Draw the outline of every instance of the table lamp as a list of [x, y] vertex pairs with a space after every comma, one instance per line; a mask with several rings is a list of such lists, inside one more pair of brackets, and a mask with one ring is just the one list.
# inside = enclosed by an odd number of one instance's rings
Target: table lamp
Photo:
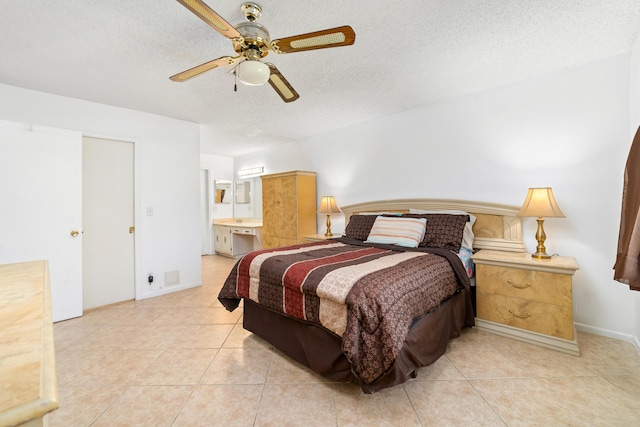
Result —
[[553, 195], [551, 187], [544, 187], [542, 188], [529, 188], [525, 202], [517, 215], [523, 217], [537, 217], [537, 221], [538, 225], [536, 235], [537, 244], [536, 252], [532, 254], [532, 258], [541, 259], [550, 259], [552, 255], [547, 254], [544, 244], [546, 237], [543, 227], [544, 217], [555, 217], [564, 218], [565, 216], [558, 206]]
[[341, 212], [337, 205], [333, 196], [322, 196], [321, 203], [317, 213], [323, 213], [327, 214], [327, 218], [326, 223], [327, 229], [324, 235], [328, 237], [334, 236], [331, 232], [331, 226], [330, 215], [333, 213], [339, 213]]

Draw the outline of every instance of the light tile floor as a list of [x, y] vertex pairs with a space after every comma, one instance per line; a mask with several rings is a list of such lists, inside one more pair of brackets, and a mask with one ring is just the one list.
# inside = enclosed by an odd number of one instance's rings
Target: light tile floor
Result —
[[204, 256], [202, 260], [203, 286], [145, 300], [129, 301], [88, 312], [83, 317], [57, 323], [54, 327], [59, 387], [60, 409], [51, 414], [49, 421], [51, 426], [365, 426], [453, 426], [460, 425], [515, 426], [623, 426], [640, 425], [640, 356], [631, 344], [591, 334], [578, 333], [582, 356], [575, 357], [470, 329], [449, 344], [446, 354], [433, 365], [420, 370], [415, 380], [368, 396], [351, 384], [330, 382], [292, 361], [243, 328], [241, 309], [229, 314], [217, 301], [217, 293], [235, 261], [217, 256]]

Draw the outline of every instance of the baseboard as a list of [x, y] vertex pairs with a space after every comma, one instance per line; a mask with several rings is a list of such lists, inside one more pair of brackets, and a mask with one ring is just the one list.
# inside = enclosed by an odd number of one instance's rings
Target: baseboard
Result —
[[575, 327], [579, 331], [612, 338], [620, 340], [627, 342], [633, 342], [634, 336], [630, 334], [624, 334], [619, 332], [584, 324], [580, 323], [574, 323]]
[[626, 334], [602, 328], [600, 328], [589, 325], [579, 323], [575, 323], [576, 330], [589, 333], [596, 335], [603, 336], [627, 342], [631, 343], [635, 347], [640, 355], [640, 337], [629, 334]]
[[146, 299], [171, 293], [196, 287], [201, 286], [203, 282], [193, 282], [193, 283], [173, 285], [169, 286], [166, 286], [161, 289], [156, 290], [152, 290], [145, 292], [141, 295], [136, 295], [136, 300]]

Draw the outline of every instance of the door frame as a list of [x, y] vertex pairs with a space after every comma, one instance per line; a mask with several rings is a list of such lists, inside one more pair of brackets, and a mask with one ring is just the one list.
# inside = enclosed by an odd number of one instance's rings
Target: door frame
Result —
[[[211, 177], [211, 169], [207, 167], [200, 167], [200, 172], [205, 172], [207, 181], [206, 208], [207, 215], [206, 220], [208, 225], [207, 228], [207, 254], [211, 256], [214, 252], [213, 244], [214, 246], [213, 235], [212, 213], [213, 199], [213, 191], [212, 187], [213, 181]], [[201, 190], [201, 196], [202, 194], [202, 188]]]

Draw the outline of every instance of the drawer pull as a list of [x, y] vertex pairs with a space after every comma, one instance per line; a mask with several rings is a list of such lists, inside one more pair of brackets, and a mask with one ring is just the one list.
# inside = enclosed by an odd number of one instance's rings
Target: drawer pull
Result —
[[520, 314], [515, 313], [510, 309], [509, 308], [509, 313], [513, 315], [515, 317], [522, 319], [526, 319], [530, 317], [531, 317], [531, 315], [530, 313]]
[[524, 284], [523, 285], [514, 283], [510, 280], [506, 281], [514, 287], [518, 289], [525, 289], [531, 286], [531, 283], [528, 282]]

